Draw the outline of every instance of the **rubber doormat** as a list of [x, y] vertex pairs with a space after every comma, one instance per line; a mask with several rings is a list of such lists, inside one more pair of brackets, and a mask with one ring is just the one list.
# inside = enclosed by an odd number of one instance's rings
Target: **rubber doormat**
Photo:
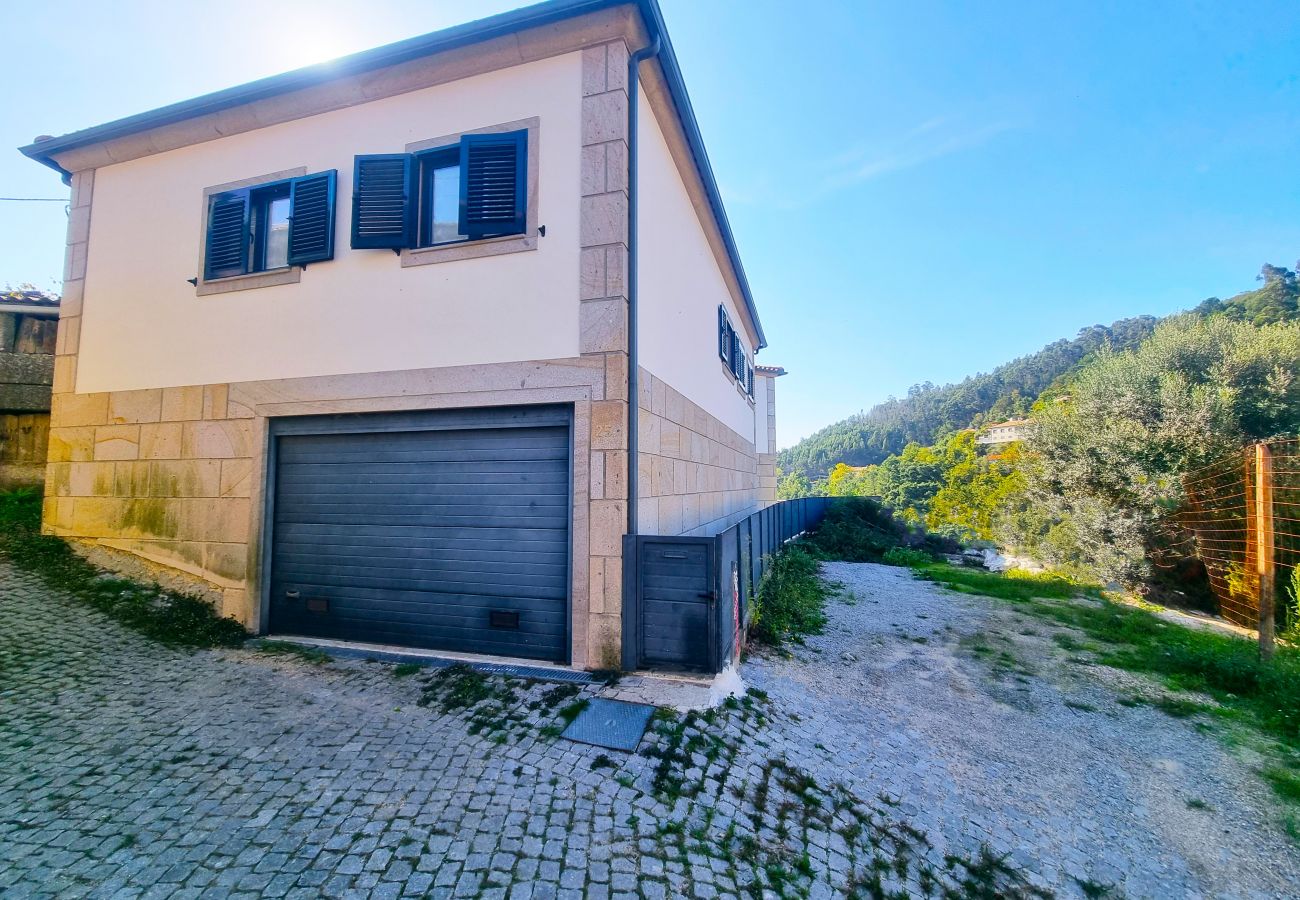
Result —
[[650, 705], [598, 698], [592, 698], [588, 705], [563, 732], [562, 736], [573, 741], [606, 748], [632, 752], [639, 744], [654, 710]]

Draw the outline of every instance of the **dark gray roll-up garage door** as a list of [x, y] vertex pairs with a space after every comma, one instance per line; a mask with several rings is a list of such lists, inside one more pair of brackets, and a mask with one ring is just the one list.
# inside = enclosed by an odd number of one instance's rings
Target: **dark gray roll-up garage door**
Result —
[[564, 662], [568, 656], [570, 484], [570, 414], [568, 408], [525, 408], [282, 419], [274, 422], [274, 491], [271, 545], [270, 628], [272, 632]]

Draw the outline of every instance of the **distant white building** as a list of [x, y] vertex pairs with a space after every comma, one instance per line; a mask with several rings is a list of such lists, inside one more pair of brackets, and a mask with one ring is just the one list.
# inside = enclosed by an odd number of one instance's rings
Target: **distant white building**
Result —
[[976, 444], [992, 445], [1005, 444], [1024, 440], [1029, 437], [1032, 429], [1032, 424], [1029, 420], [1021, 419], [1015, 419], [993, 424], [986, 427], [976, 437]]

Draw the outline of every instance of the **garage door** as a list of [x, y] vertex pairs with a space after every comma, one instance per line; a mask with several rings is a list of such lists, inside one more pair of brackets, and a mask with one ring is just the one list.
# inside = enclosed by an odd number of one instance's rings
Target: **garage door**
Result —
[[570, 413], [565, 408], [510, 408], [489, 410], [287, 419], [274, 422], [274, 487], [269, 626], [272, 632], [564, 662], [568, 655]]

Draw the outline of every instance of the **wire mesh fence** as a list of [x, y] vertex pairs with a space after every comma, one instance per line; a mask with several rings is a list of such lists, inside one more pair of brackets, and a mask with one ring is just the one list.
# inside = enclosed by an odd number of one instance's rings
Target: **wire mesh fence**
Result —
[[1295, 624], [1300, 608], [1300, 439], [1285, 439], [1254, 444], [1184, 476], [1183, 483], [1187, 503], [1179, 518], [1195, 540], [1196, 553], [1205, 566], [1209, 583], [1225, 618], [1244, 627], [1259, 628], [1262, 622], [1271, 631], [1275, 618], [1278, 628]]

